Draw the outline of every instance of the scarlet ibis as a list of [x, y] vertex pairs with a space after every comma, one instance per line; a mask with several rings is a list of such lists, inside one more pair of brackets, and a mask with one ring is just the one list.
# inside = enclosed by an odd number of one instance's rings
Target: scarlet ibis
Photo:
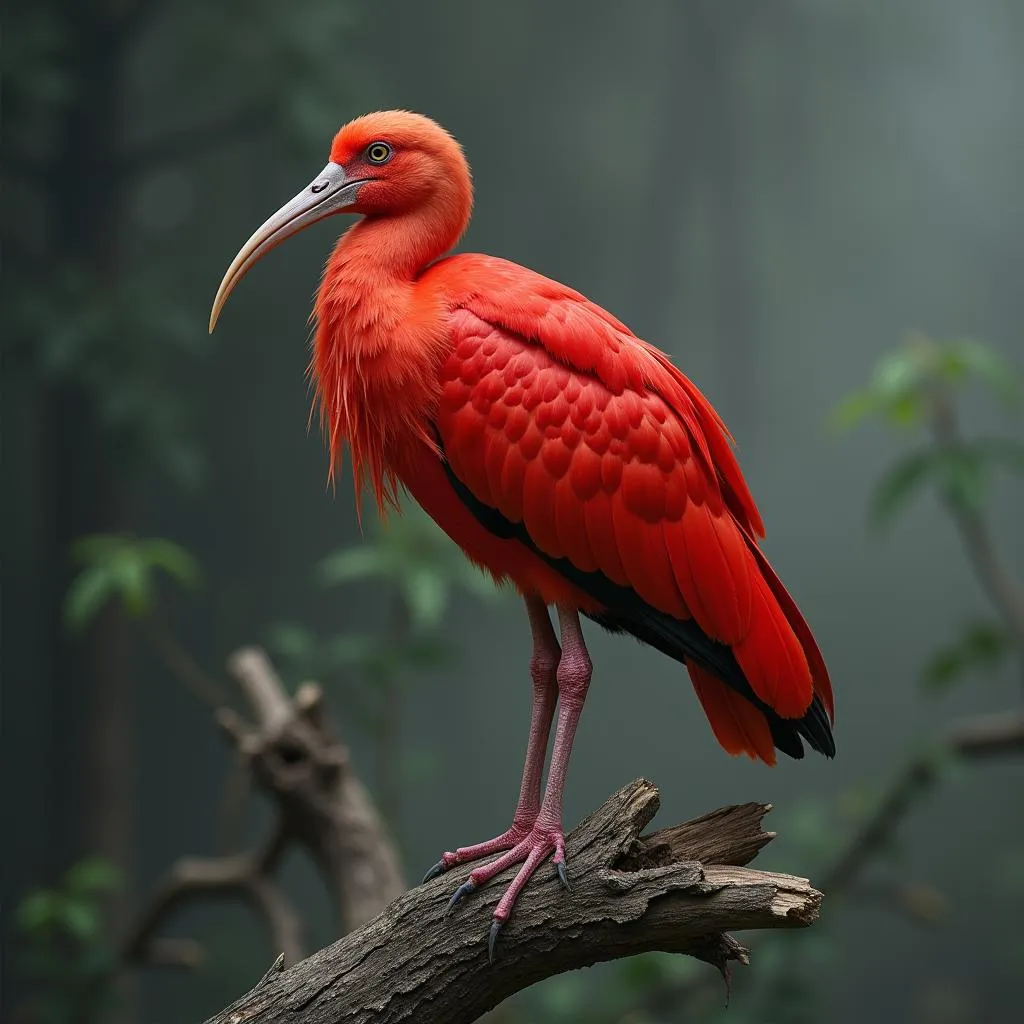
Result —
[[[528, 879], [549, 855], [567, 887], [562, 806], [567, 763], [593, 670], [580, 624], [581, 614], [613, 632], [627, 633], [685, 665], [717, 740], [726, 751], [774, 764], [777, 750], [800, 759], [804, 742], [833, 757], [833, 697], [827, 669], [809, 627], [758, 546], [763, 524], [731, 448], [732, 437], [709, 402], [663, 353], [580, 293], [512, 262], [481, 254], [447, 255], [468, 227], [473, 199], [470, 171], [460, 145], [440, 125], [416, 113], [392, 111], [365, 115], [343, 126], [333, 139], [328, 163], [312, 182], [257, 229], [229, 266], [212, 305], [211, 332], [230, 293], [253, 264], [284, 239], [334, 213], [360, 214], [330, 255], [315, 302], [316, 329], [311, 368], [334, 473], [347, 446], [358, 495], [368, 481], [382, 515], [404, 487], [474, 562], [522, 594], [532, 634], [532, 714], [520, 794], [511, 826], [496, 839], [446, 852], [427, 877], [493, 853], [502, 856], [473, 870], [451, 904], [516, 863], [521, 865], [493, 913], [488, 954]], [[557, 703], [557, 721], [551, 762], [542, 798], [542, 773]], [[557, 638], [547, 608], [554, 605], [560, 630]]]

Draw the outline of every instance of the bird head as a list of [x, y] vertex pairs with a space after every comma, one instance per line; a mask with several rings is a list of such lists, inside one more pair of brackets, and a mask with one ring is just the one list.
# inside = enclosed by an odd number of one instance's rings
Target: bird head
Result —
[[469, 167], [458, 143], [443, 128], [425, 116], [405, 111], [389, 111], [368, 114], [344, 125], [333, 138], [329, 161], [313, 181], [269, 218], [252, 235], [233, 260], [223, 278], [212, 307], [209, 327], [211, 334], [227, 298], [248, 270], [264, 255], [287, 238], [314, 223], [336, 213], [349, 213], [373, 218], [392, 217], [430, 209], [452, 223], [455, 233], [448, 245], [454, 244], [468, 220], [472, 197]]

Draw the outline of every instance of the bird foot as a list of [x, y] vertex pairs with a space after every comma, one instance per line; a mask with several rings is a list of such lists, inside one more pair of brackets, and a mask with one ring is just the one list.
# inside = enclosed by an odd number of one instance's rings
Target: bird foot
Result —
[[424, 883], [439, 876], [451, 868], [496, 853], [512, 849], [528, 835], [533, 819], [524, 824], [514, 822], [507, 831], [494, 839], [450, 852], [445, 852], [440, 860], [430, 868], [421, 881]]
[[553, 827], [535, 823], [532, 829], [496, 860], [473, 870], [466, 881], [454, 893], [448, 905], [447, 912], [451, 911], [464, 896], [474, 891], [514, 864], [522, 865], [495, 908], [488, 941], [489, 960], [494, 963], [496, 942], [500, 931], [508, 919], [516, 899], [539, 866], [553, 853], [557, 876], [564, 887], [569, 889], [565, 857], [565, 837], [560, 825]]

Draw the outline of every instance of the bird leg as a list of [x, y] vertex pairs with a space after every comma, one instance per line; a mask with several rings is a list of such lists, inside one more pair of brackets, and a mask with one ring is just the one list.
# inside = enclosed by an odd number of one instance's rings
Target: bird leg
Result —
[[545, 604], [536, 595], [525, 598], [533, 642], [533, 651], [530, 663], [530, 672], [533, 683], [533, 699], [528, 743], [519, 797], [512, 824], [502, 835], [486, 842], [444, 853], [440, 861], [427, 872], [424, 882], [454, 866], [513, 848], [528, 835], [540, 811], [542, 772], [558, 693], [556, 679], [561, 653]]
[[565, 866], [565, 841], [562, 823], [563, 788], [574, 736], [591, 678], [592, 666], [585, 644], [577, 610], [573, 607], [558, 605], [557, 609], [561, 632], [561, 655], [556, 674], [559, 704], [557, 726], [551, 763], [543, 801], [529, 833], [495, 861], [473, 870], [468, 879], [454, 894], [448, 906], [454, 906], [461, 897], [482, 885], [513, 864], [523, 863], [494, 911], [489, 938], [489, 956], [493, 962], [495, 943], [501, 928], [508, 918], [516, 899], [536, 869], [552, 852], [558, 877], [568, 889], [568, 881]]

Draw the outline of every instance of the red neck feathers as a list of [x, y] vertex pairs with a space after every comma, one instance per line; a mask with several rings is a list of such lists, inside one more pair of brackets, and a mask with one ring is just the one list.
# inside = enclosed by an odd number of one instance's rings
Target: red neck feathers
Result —
[[424, 269], [454, 246], [468, 224], [472, 202], [469, 170], [455, 141], [435, 154], [439, 175], [408, 205], [375, 209], [371, 202], [357, 210], [366, 216], [341, 237], [327, 263], [315, 304], [316, 333], [310, 370], [330, 451], [330, 475], [333, 480], [346, 444], [350, 452], [358, 502], [364, 482], [369, 479], [380, 512], [396, 501], [396, 483], [403, 464], [424, 445], [435, 447], [428, 425], [437, 397], [438, 368], [445, 352], [447, 308], [443, 297], [419, 279]]

